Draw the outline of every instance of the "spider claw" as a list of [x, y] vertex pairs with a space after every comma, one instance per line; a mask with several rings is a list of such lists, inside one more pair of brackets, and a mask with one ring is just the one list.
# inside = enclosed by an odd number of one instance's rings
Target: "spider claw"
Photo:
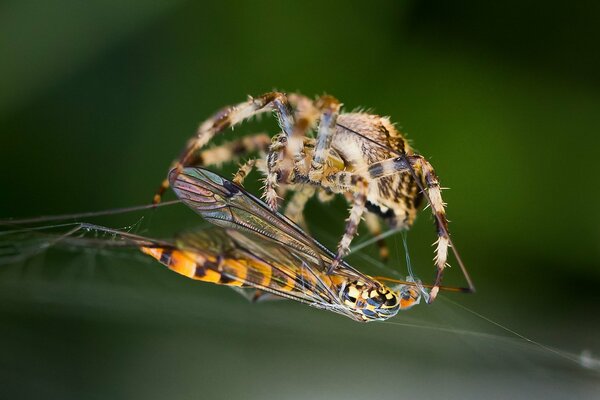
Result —
[[440, 288], [438, 287], [440, 286], [437, 285], [433, 286], [429, 293], [429, 299], [428, 304], [431, 304], [436, 298]]
[[329, 275], [333, 273], [338, 267], [341, 260], [341, 257], [337, 256], [336, 257], [329, 266], [326, 272], [327, 275]]

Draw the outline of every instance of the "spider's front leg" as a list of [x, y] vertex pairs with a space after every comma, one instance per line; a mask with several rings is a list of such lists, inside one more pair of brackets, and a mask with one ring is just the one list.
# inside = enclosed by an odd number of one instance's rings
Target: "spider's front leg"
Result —
[[260, 170], [263, 169], [261, 165], [264, 161], [261, 159], [251, 159], [240, 165], [237, 171], [232, 179], [232, 182], [239, 186], [243, 187], [244, 180], [252, 170], [256, 167]]
[[294, 191], [292, 196], [286, 205], [284, 215], [291, 219], [295, 223], [301, 227], [306, 232], [308, 232], [308, 228], [303, 214], [304, 208], [309, 199], [313, 197], [316, 190], [316, 186], [302, 185]]
[[[290, 99], [295, 108], [295, 114], [293, 118], [293, 125], [290, 132], [283, 129], [282, 133], [274, 137], [267, 156], [267, 172], [265, 180], [263, 197], [272, 210], [278, 211], [278, 201], [277, 188], [280, 183], [293, 184], [296, 176], [305, 176], [308, 172], [307, 160], [313, 153], [311, 148], [312, 139], [307, 138], [306, 133], [313, 128], [320, 114], [313, 102], [303, 96], [291, 95]], [[305, 191], [295, 199], [296, 205], [303, 208], [299, 203], [302, 201], [307, 202], [303, 198], [309, 192]]]
[[431, 164], [423, 157], [419, 155], [407, 155], [389, 159], [369, 165], [368, 172], [371, 179], [377, 179], [397, 173], [407, 173], [414, 174], [414, 178], [421, 182], [419, 183], [425, 186], [433, 215], [434, 215], [438, 238], [436, 250], [436, 255], [434, 259], [437, 270], [435, 281], [430, 293], [430, 298], [429, 303], [433, 301], [437, 295], [443, 276], [443, 271], [447, 264], [448, 249], [450, 242], [448, 227], [448, 223], [445, 212], [445, 204], [442, 199], [439, 181]]
[[321, 112], [321, 116], [317, 135], [315, 148], [313, 157], [308, 175], [310, 183], [319, 184], [323, 177], [325, 162], [329, 156], [329, 152], [337, 119], [341, 106], [340, 102], [332, 96], [324, 96], [319, 98], [316, 104]]
[[[226, 129], [234, 126], [254, 116], [264, 112], [275, 111], [280, 124], [288, 136], [291, 136], [294, 123], [293, 116], [286, 95], [278, 92], [270, 92], [256, 98], [250, 98], [248, 101], [224, 108], [200, 125], [194, 137], [189, 140], [185, 148], [178, 159], [173, 162], [170, 170], [174, 169], [179, 173], [194, 157], [198, 150], [206, 145], [213, 137]], [[160, 202], [162, 196], [169, 186], [169, 181], [165, 178], [155, 195], [153, 201], [155, 204]]]
[[322, 182], [323, 185], [325, 181], [333, 192], [350, 192], [354, 194], [354, 199], [348, 219], [346, 221], [345, 231], [343, 236], [339, 243], [336, 256], [329, 268], [329, 273], [336, 269], [343, 257], [349, 253], [350, 244], [356, 233], [362, 216], [365, 211], [368, 191], [368, 182], [364, 177], [356, 173], [342, 172], [329, 174]]
[[321, 186], [329, 189], [333, 192], [341, 193], [345, 192], [353, 194], [352, 206], [346, 223], [344, 235], [339, 243], [336, 256], [329, 268], [329, 272], [333, 271], [339, 264], [344, 256], [348, 254], [351, 241], [356, 234], [365, 209], [368, 190], [368, 181], [359, 174], [341, 171], [324, 175], [325, 163], [329, 157], [331, 144], [341, 106], [340, 102], [332, 96], [323, 96], [317, 100], [316, 105], [319, 109], [321, 114], [313, 157], [308, 174], [308, 181], [312, 184]]
[[274, 136], [266, 158], [266, 175], [264, 180], [263, 197], [271, 210], [276, 211], [278, 210], [278, 198], [277, 189], [280, 182], [285, 179], [287, 181], [293, 164], [285, 157], [285, 152], [287, 148], [288, 137], [283, 133], [277, 134], [279, 135]]
[[447, 264], [448, 249], [450, 242], [448, 227], [448, 222], [445, 212], [445, 204], [442, 199], [441, 192], [441, 188], [436, 174], [431, 164], [420, 155], [414, 155], [408, 157], [413, 166], [420, 169], [425, 182], [432, 212], [434, 215], [438, 238], [437, 242], [436, 253], [434, 260], [437, 268], [437, 272], [434, 284], [430, 292], [430, 303], [435, 299], [439, 291], [443, 276], [443, 271]]
[[241, 138], [230, 141], [218, 146], [212, 147], [205, 150], [196, 152], [188, 160], [185, 166], [215, 166], [219, 169], [225, 163], [239, 161], [240, 158], [248, 154], [258, 152], [261, 158], [267, 152], [272, 139], [265, 133], [259, 133], [245, 136]]

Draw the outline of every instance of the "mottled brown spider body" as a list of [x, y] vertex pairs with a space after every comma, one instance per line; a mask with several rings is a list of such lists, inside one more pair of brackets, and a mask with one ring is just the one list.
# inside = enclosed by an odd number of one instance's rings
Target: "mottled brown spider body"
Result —
[[[342, 193], [352, 205], [344, 234], [339, 243], [337, 256], [329, 269], [334, 270], [347, 252], [364, 213], [369, 230], [376, 234], [380, 232], [378, 216], [383, 218], [392, 228], [409, 229], [414, 221], [423, 197], [427, 198], [435, 218], [438, 237], [435, 261], [437, 269], [436, 279], [431, 294], [432, 301], [438, 292], [450, 242], [439, 182], [431, 165], [422, 156], [415, 154], [403, 136], [387, 118], [363, 112], [340, 113], [341, 104], [332, 96], [323, 96], [313, 101], [301, 95], [270, 92], [234, 106], [226, 107], [200, 125], [196, 134], [189, 142], [181, 156], [172, 166], [177, 174], [187, 165], [215, 165], [236, 159], [247, 153], [258, 151], [260, 156], [241, 165], [233, 180], [240, 185], [255, 165], [265, 175], [264, 198], [273, 211], [279, 208], [278, 200], [283, 190], [292, 190], [294, 194], [286, 206], [285, 215], [304, 226], [302, 214], [306, 201], [317, 192], [322, 200], [327, 193]], [[282, 132], [272, 137], [262, 134], [247, 136], [210, 149], [201, 150], [215, 135], [256, 115], [271, 111], [276, 115]], [[155, 202], [160, 201], [160, 196], [169, 185], [166, 179], [155, 197]]]
[[[385, 160], [396, 158], [398, 154], [414, 155], [408, 143], [387, 118], [365, 113], [349, 113], [338, 115], [336, 130], [331, 143], [331, 148], [343, 160], [345, 168], [350, 171], [368, 171], [370, 166]], [[369, 185], [367, 200], [367, 209], [383, 218], [390, 226], [408, 229], [414, 221], [423, 197], [417, 184], [410, 173], [388, 175], [378, 179], [373, 179], [373, 183]], [[360, 132], [364, 137], [356, 135], [354, 131]], [[350, 126], [352, 131], [345, 128]], [[381, 144], [381, 146], [376, 145], [372, 142]], [[368, 173], [365, 178], [370, 179]]]

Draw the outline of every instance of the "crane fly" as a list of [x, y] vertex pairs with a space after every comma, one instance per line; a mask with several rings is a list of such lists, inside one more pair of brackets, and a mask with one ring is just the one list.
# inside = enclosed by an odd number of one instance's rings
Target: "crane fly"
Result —
[[[336, 255], [308, 235], [284, 215], [271, 211], [266, 204], [239, 186], [215, 173], [199, 167], [189, 167], [178, 173], [170, 173], [171, 186], [179, 199], [215, 226], [208, 229], [198, 229], [182, 232], [172, 240], [159, 240], [87, 223], [79, 224], [59, 239], [82, 245], [98, 245], [98, 239], [72, 238], [78, 230], [102, 232], [115, 236], [115, 241], [102, 240], [100, 244], [134, 246], [175, 272], [192, 279], [231, 287], [246, 292], [255, 291], [248, 296], [255, 300], [274, 298], [286, 298], [343, 315], [359, 322], [381, 321], [393, 317], [402, 309], [409, 309], [428, 296], [427, 286], [410, 276], [405, 281], [382, 277], [377, 279], [362, 273], [345, 262], [332, 272], [328, 269]], [[386, 280], [396, 285], [392, 288], [382, 283]], [[469, 291], [461, 288], [444, 288], [456, 291]]]

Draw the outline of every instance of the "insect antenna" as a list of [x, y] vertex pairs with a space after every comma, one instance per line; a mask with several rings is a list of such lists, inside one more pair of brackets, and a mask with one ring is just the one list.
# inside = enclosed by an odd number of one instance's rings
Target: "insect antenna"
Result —
[[[383, 281], [387, 282], [400, 284], [414, 286], [420, 286], [431, 289], [433, 285], [414, 282], [393, 278], [382, 276], [373, 276], [373, 278], [379, 281]], [[451, 292], [471, 293], [471, 289], [467, 287], [459, 287], [443, 286], [439, 286], [439, 289]]]

